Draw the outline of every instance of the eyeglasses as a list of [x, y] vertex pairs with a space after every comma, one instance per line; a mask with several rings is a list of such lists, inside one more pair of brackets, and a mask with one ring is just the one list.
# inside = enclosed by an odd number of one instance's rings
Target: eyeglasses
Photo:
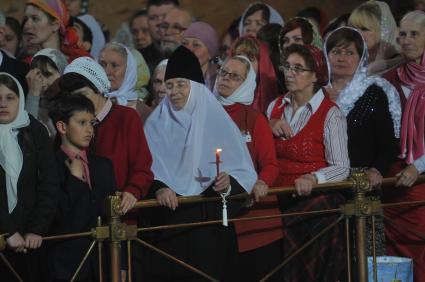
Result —
[[217, 75], [223, 78], [229, 75], [229, 78], [234, 81], [242, 81], [246, 79], [240, 75], [236, 73], [229, 72], [223, 69], [219, 69], [217, 73]]
[[170, 29], [173, 33], [174, 34], [180, 34], [186, 30], [188, 28], [182, 26], [178, 24], [171, 25], [167, 23], [164, 22], [160, 24], [159, 27], [161, 29], [164, 31], [168, 31]]
[[283, 72], [287, 72], [291, 71], [296, 74], [298, 75], [308, 71], [309, 72], [313, 71], [310, 69], [306, 69], [301, 66], [297, 65], [291, 65], [287, 63], [284, 64], [280, 66], [279, 65], [279, 70]]

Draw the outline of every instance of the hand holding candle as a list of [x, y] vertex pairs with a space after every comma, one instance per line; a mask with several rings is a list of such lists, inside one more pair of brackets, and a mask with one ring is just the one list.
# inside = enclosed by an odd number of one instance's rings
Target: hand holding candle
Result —
[[222, 150], [221, 148], [217, 148], [215, 153], [216, 157], [216, 175], [218, 178], [220, 171], [219, 167], [220, 165], [220, 154]]

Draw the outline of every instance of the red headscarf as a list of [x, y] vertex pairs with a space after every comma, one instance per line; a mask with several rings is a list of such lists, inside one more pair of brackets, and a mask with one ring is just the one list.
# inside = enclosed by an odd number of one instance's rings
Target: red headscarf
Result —
[[262, 113], [265, 113], [269, 104], [276, 98], [280, 95], [278, 88], [277, 80], [275, 71], [269, 55], [269, 51], [267, 45], [264, 43], [251, 36], [243, 36], [234, 42], [231, 52], [232, 55], [236, 55], [235, 52], [235, 48], [241, 40], [246, 39], [250, 39], [254, 41], [259, 47], [259, 55], [257, 59], [258, 63], [257, 80], [257, 86], [255, 92], [254, 100], [250, 107]]
[[316, 75], [318, 84], [322, 86], [326, 86], [328, 83], [329, 78], [328, 76], [328, 72], [327, 63], [324, 55], [322, 51], [318, 48], [312, 45], [303, 45], [304, 47], [308, 49], [310, 53], [313, 58], [314, 63], [314, 67], [313, 69]]
[[63, 1], [59, 0], [28, 0], [26, 4], [29, 5], [33, 5], [46, 13], [59, 21], [60, 25], [61, 45], [61, 51], [68, 57], [68, 61], [71, 62], [73, 59], [84, 56], [90, 56], [90, 54], [86, 51], [77, 46], [79, 38], [75, 30], [69, 26], [70, 15], [67, 10], [66, 6]]

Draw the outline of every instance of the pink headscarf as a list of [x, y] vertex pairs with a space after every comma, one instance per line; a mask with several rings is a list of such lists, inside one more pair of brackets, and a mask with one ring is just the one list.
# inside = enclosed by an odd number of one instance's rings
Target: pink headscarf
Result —
[[404, 64], [397, 69], [398, 76], [402, 83], [413, 89], [412, 93], [409, 97], [405, 106], [402, 121], [400, 139], [401, 151], [401, 157], [406, 157], [406, 161], [409, 165], [425, 153], [424, 139], [425, 123], [425, 52], [422, 56], [420, 64], [413, 61]]

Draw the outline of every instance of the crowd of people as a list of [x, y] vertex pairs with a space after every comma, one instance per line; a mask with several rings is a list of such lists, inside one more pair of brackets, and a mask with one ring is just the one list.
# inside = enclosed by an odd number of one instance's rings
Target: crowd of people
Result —
[[[361, 4], [352, 11], [329, 21], [326, 14], [317, 7], [306, 7], [287, 22], [270, 4], [251, 2], [220, 38], [214, 27], [193, 15], [189, 7], [183, 7], [178, 0], [148, 0], [145, 8], [135, 12], [113, 37], [88, 9], [88, 0], [27, 0], [23, 19], [15, 19], [0, 12], [0, 233], [6, 240], [4, 255], [24, 281], [70, 281], [91, 242], [90, 238], [44, 241], [45, 236], [90, 231], [106, 213], [104, 200], [120, 191], [122, 216], [126, 223], [146, 227], [222, 219], [223, 224], [167, 229], [139, 234], [140, 238], [220, 281], [259, 281], [296, 250], [338, 219], [338, 214], [278, 217], [280, 213], [337, 208], [354, 196], [349, 193], [315, 191], [315, 185], [346, 180], [352, 168], [363, 169], [372, 189], [369, 195], [388, 203], [425, 200], [424, 185], [414, 184], [425, 167], [425, 14], [422, 0], [402, 8], [389, 1], [370, 0]], [[396, 224], [386, 225], [380, 216], [376, 222], [376, 254], [412, 258], [415, 282], [425, 282], [425, 205], [412, 207], [386, 207], [383, 212]], [[347, 281], [345, 234], [342, 225], [336, 225], [273, 274], [269, 281]], [[121, 280], [126, 282], [130, 273], [134, 281], [203, 281], [198, 274], [149, 249], [134, 244], [130, 251], [122, 245]], [[98, 255], [89, 255], [75, 281], [99, 281]], [[179, 203], [179, 196], [219, 197], [223, 200], [183, 205]], [[155, 198], [160, 207], [135, 210], [136, 201]], [[15, 277], [7, 265], [0, 261], [1, 281], [14, 281]], [[296, 192], [291, 195], [268, 194], [271, 189], [292, 185]], [[393, 189], [380, 190], [383, 177], [395, 176], [397, 180]], [[371, 224], [367, 223], [367, 252], [372, 255]], [[228, 196], [247, 193], [247, 199], [229, 200]], [[108, 255], [105, 249], [103, 263], [108, 271]], [[229, 217], [243, 219], [232, 223], [228, 222]], [[127, 254], [131, 258], [132, 268], [128, 266]], [[103, 279], [110, 279], [106, 270]], [[246, 219], [262, 216], [260, 220]]]

